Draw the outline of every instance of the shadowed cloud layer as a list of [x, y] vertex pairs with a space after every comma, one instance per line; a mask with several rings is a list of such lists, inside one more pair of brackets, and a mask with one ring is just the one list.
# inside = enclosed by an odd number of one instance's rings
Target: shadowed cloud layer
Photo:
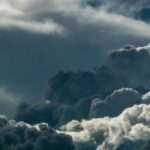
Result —
[[148, 103], [148, 92], [150, 88], [150, 82], [149, 75], [150, 77], [149, 67], [150, 61], [149, 50], [149, 46], [136, 48], [136, 47], [129, 45], [115, 51], [111, 52], [108, 58], [107, 64], [99, 68], [92, 72], [60, 72], [53, 76], [49, 79], [45, 88], [45, 102], [33, 105], [25, 104], [21, 104], [18, 109], [16, 116], [17, 121], [23, 120], [29, 123], [33, 124], [44, 121], [55, 127], [58, 127], [74, 119], [79, 120], [92, 118], [103, 117], [107, 116], [114, 117], [120, 114], [125, 108], [133, 106], [135, 104]]
[[18, 123], [14, 120], [9, 120], [4, 116], [0, 116], [0, 149], [3, 150], [53, 150], [58, 150], [62, 149], [67, 150], [74, 150], [76, 149], [72, 141], [71, 137], [63, 134], [59, 134], [52, 128], [46, 124], [44, 123], [39, 124], [32, 126], [23, 122], [18, 122]]

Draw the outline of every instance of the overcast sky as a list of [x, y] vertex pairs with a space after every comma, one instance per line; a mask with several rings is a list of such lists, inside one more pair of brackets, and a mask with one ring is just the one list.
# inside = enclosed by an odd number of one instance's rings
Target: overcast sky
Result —
[[37, 101], [42, 99], [43, 90], [45, 83], [49, 77], [58, 71], [63, 70], [91, 70], [94, 66], [99, 66], [104, 63], [108, 52], [111, 50], [117, 49], [127, 44], [132, 44], [138, 46], [143, 46], [148, 44], [150, 40], [150, 28], [148, 12], [150, 12], [150, 4], [149, 0], [142, 1], [138, 0], [112, 0], [110, 1], [102, 0], [28, 0], [0, 0], [0, 80], [0, 87], [4, 93], [8, 94], [18, 101], [18, 99], [23, 99], [29, 101]]

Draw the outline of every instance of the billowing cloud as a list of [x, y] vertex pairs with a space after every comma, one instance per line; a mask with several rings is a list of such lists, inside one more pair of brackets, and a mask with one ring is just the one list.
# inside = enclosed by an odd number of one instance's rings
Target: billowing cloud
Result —
[[[28, 105], [22, 109], [19, 109], [18, 116], [18, 120], [23, 120], [30, 123], [36, 123], [44, 120], [54, 126], [59, 126], [68, 122], [74, 119], [80, 120], [84, 118], [88, 119], [89, 117], [92, 118], [100, 117], [109, 116], [113, 117], [119, 115], [125, 108], [133, 106], [134, 104], [147, 103], [143, 101], [145, 96], [142, 97], [142, 95], [148, 92], [150, 88], [150, 84], [149, 77], [150, 73], [148, 68], [150, 63], [149, 46], [141, 47], [136, 48], [135, 46], [128, 45], [118, 50], [112, 51], [109, 56], [107, 63], [99, 68], [92, 72], [60, 72], [50, 78], [47, 83], [45, 87], [45, 91], [44, 98], [46, 101], [50, 101], [50, 105], [44, 104], [32, 105]], [[48, 110], [48, 114], [53, 117], [43, 118], [41, 114], [45, 112], [45, 110]], [[33, 115], [34, 117], [26, 119], [29, 113]]]
[[71, 137], [57, 132], [47, 124], [43, 123], [34, 125], [27, 124], [23, 122], [17, 122], [14, 120], [9, 120], [4, 116], [0, 116], [0, 135], [1, 133], [0, 140], [0, 149], [5, 150], [49, 150], [53, 149], [54, 150], [61, 150], [59, 149], [68, 150], [74, 150], [76, 149], [72, 141]]
[[53, 119], [52, 121], [53, 117], [52, 119], [53, 115], [53, 112], [55, 108], [50, 102], [43, 102], [33, 105], [28, 104], [24, 102], [22, 103], [20, 103], [17, 110], [15, 118], [18, 122], [19, 119], [19, 121], [23, 121], [31, 124], [35, 124], [41, 122], [45, 122], [51, 125], [53, 125]]
[[120, 114], [123, 110], [136, 104], [140, 104], [145, 102], [141, 100], [141, 96], [138, 91], [135, 90], [130, 88], [122, 88], [112, 92], [111, 94], [107, 95], [105, 99], [102, 99], [97, 96], [86, 97], [84, 98], [80, 98], [76, 100], [76, 104], [73, 99], [70, 98], [70, 102], [66, 98], [66, 101], [63, 100], [63, 103], [57, 101], [57, 100], [61, 100], [64, 98], [59, 98], [55, 101], [51, 101], [47, 100], [47, 101], [36, 104], [32, 104], [21, 103], [18, 108], [15, 118], [18, 121], [24, 121], [28, 123], [33, 124], [40, 122], [46, 122], [52, 126], [55, 127], [59, 127], [63, 125], [72, 120], [78, 120], [96, 118], [109, 116], [110, 117], [114, 117]]
[[[19, 93], [18, 89], [24, 94], [33, 96], [32, 92], [37, 95], [35, 99], [41, 99], [37, 98], [42, 92], [41, 88], [48, 77], [60, 70], [83, 70], [88, 70], [97, 65], [101, 65], [104, 61], [106, 57], [106, 53], [111, 49], [116, 49], [127, 43], [142, 45], [146, 44], [149, 40], [149, 23], [135, 18], [133, 15], [135, 10], [139, 11], [143, 8], [150, 5], [140, 4], [145, 2], [136, 1], [133, 6], [133, 1], [104, 1], [100, 0], [94, 4], [95, 1], [83, 0], [37, 0], [39, 1], [31, 0], [21, 0], [23, 1], [15, 0], [0, 0], [0, 30], [1, 34], [0, 39], [0, 54], [1, 58], [0, 60], [1, 80], [0, 82], [7, 86], [7, 85]], [[63, 35], [67, 33], [62, 39], [58, 36], [46, 36], [50, 34], [56, 34]], [[4, 69], [10, 66], [13, 69]], [[37, 35], [32, 34], [28, 34], [28, 32], [34, 33]], [[126, 10], [127, 6], [131, 9]], [[96, 8], [92, 6], [96, 4]]]
[[79, 72], [75, 73], [70, 71], [71, 72], [59, 72], [55, 75], [53, 76], [49, 79], [45, 88], [45, 99], [47, 100], [54, 101], [58, 103], [65, 103], [72, 104], [77, 102], [80, 98], [84, 98], [89, 96], [94, 95], [97, 90], [96, 87], [95, 79], [95, 75], [91, 72]]
[[114, 118], [105, 117], [105, 118], [92, 119], [88, 121], [84, 120], [80, 122], [73, 121], [62, 127], [61, 129], [65, 130], [65, 134], [71, 135], [74, 141], [79, 147], [82, 150], [83, 145], [93, 145], [93, 150], [97, 149], [98, 150], [118, 150], [122, 148], [136, 150], [140, 150], [141, 146], [142, 148], [144, 144], [145, 143], [150, 140], [150, 125], [149, 127], [150, 117], [149, 113], [150, 109], [150, 105], [135, 105], [134, 107], [128, 108], [121, 114], [118, 117]]
[[[116, 51], [112, 51], [109, 56], [106, 65], [102, 66], [94, 71], [92, 72], [60, 72], [50, 78], [46, 84], [44, 97], [48, 104], [44, 103], [33, 105], [27, 105], [27, 107], [21, 107], [17, 113], [17, 120], [23, 120], [30, 123], [36, 123], [39, 121], [46, 121], [51, 125], [57, 127], [62, 125], [74, 119], [79, 120], [93, 118], [104, 117], [108, 116], [110, 117], [114, 117], [120, 114], [123, 110], [136, 104], [144, 103], [148, 104], [148, 94], [150, 87], [149, 74], [150, 76], [149, 67], [150, 62], [149, 49], [149, 45], [144, 47], [137, 47], [130, 45], [126, 45], [126, 46]], [[50, 117], [43, 117], [43, 113], [48, 113]], [[26, 116], [35, 116], [30, 118]]]
[[90, 113], [90, 118], [94, 118], [110, 116], [114, 117], [115, 116], [119, 115], [125, 108], [130, 107], [136, 104], [140, 104], [141, 102], [141, 95], [136, 91], [130, 88], [121, 88], [121, 89], [113, 91], [113, 93], [109, 95], [103, 100], [99, 98], [94, 99], [91, 104]]
[[128, 45], [123, 48], [119, 50], [111, 52], [108, 59], [107, 64], [111, 69], [119, 75], [120, 73], [120, 76], [124, 76], [126, 79], [128, 83], [128, 85], [135, 87], [136, 86], [142, 86], [146, 88], [149, 88], [149, 77], [148, 77], [150, 73], [148, 67], [150, 63], [149, 47], [137, 48], [133, 46], [129, 45]]

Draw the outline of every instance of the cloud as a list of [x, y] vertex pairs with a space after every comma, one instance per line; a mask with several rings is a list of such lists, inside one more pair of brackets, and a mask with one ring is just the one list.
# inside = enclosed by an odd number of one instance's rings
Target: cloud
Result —
[[66, 72], [60, 71], [62, 72], [58, 72], [57, 74], [53, 76], [49, 79], [45, 88], [45, 99], [53, 102], [54, 101], [58, 103], [66, 103], [68, 104], [77, 103], [80, 98], [84, 98], [93, 95], [96, 91], [97, 90], [96, 88], [95, 77], [93, 73], [91, 72], [76, 72], [76, 73], [69, 71], [71, 72]]
[[[142, 95], [148, 92], [150, 88], [149, 81], [149, 77], [150, 73], [148, 68], [150, 63], [149, 46], [141, 47], [136, 47], [131, 45], [127, 45], [122, 48], [116, 51], [112, 51], [109, 56], [106, 65], [102, 66], [94, 71], [92, 72], [60, 72], [50, 78], [47, 83], [45, 87], [45, 92], [44, 96], [45, 100], [49, 101], [56, 107], [52, 111], [52, 120], [47, 120], [51, 125], [51, 123], [55, 126], [60, 126], [74, 119], [80, 120], [84, 119], [101, 117], [107, 116], [114, 117], [120, 114], [125, 108], [133, 106], [134, 104], [147, 103], [143, 101]], [[20, 110], [18, 113], [20, 116], [19, 120], [23, 119], [24, 114], [27, 117], [28, 111], [32, 113], [32, 109], [28, 109], [24, 111]], [[30, 120], [28, 121], [33, 121], [37, 122], [40, 115], [37, 115], [35, 112], [36, 119]], [[39, 108], [35, 105], [30, 107], [38, 111], [37, 108]], [[46, 108], [42, 107], [43, 111]], [[43, 120], [42, 116], [40, 119]], [[28, 122], [27, 120], [24, 121]]]
[[149, 45], [144, 47], [136, 47], [131, 45], [127, 45], [122, 48], [118, 50], [111, 52], [108, 57], [107, 64], [98, 68], [92, 72], [60, 72], [50, 78], [47, 83], [45, 89], [45, 95], [44, 93], [45, 100], [51, 101], [56, 107], [55, 112], [53, 112], [53, 116], [55, 116], [55, 118], [52, 122], [54, 121], [56, 126], [60, 126], [74, 119], [80, 120], [85, 119], [91, 118], [104, 117], [108, 116], [110, 117], [114, 117], [118, 115], [125, 109], [134, 105], [135, 104], [146, 103], [142, 95], [148, 92], [150, 88], [149, 81], [149, 77], [150, 73], [148, 68], [150, 63], [149, 49]]
[[[69, 19], [70, 17], [75, 19], [79, 24], [92, 24], [89, 26], [99, 26], [99, 30], [100, 29], [107, 26], [111, 30], [114, 32], [121, 32], [125, 34], [129, 34], [147, 37], [149, 37], [150, 30], [149, 29], [150, 24], [143, 21], [135, 19], [134, 14], [135, 10], [140, 11], [143, 7], [148, 6], [147, 1], [145, 2], [136, 1], [136, 5], [133, 7], [131, 7], [133, 2], [128, 1], [126, 2], [121, 1], [105, 2], [103, 0], [99, 1], [100, 4], [98, 8], [92, 7], [91, 8], [89, 4], [90, 2], [86, 0], [76, 0], [78, 1], [63, 0], [61, 1], [55, 0], [49, 1], [51, 0], [38, 1], [32, 0], [34, 1], [23, 1], [21, 2], [17, 0], [12, 1], [8, 0], [6, 1], [0, 1], [1, 5], [0, 10], [2, 18], [1, 25], [0, 27], [3, 28], [8, 23], [11, 28], [15, 27], [21, 29], [28, 31], [31, 31], [35, 33], [45, 33], [43, 34], [50, 33], [65, 33], [65, 29], [64, 25], [61, 25], [57, 23], [54, 23], [53, 18], [49, 19], [51, 17], [46, 17], [45, 24], [41, 21], [36, 21], [36, 18], [38, 18], [42, 15], [45, 18], [43, 15], [44, 13], [50, 14], [47, 16], [62, 16], [65, 18]], [[127, 6], [129, 9], [128, 13], [126, 10]], [[117, 7], [118, 11], [115, 11]], [[13, 19], [10, 22], [9, 19]], [[8, 21], [2, 21], [6, 19]]]
[[133, 89], [129, 88], [120, 88], [122, 89], [115, 90], [103, 100], [100, 98], [93, 99], [93, 101], [91, 103], [90, 112], [89, 114], [90, 118], [107, 117], [105, 116], [113, 117], [119, 115], [123, 110], [136, 104], [140, 104], [141, 102], [141, 96], [138, 92]]
[[[131, 45], [127, 45], [122, 48], [121, 49], [110, 52], [106, 64], [96, 69], [95, 72], [76, 72], [76, 73], [69, 71], [71, 72], [60, 72], [50, 78], [47, 83], [45, 87], [45, 93], [44, 95], [46, 100], [54, 101], [58, 103], [66, 103], [67, 101], [67, 104], [77, 103], [81, 98], [94, 96], [99, 95], [103, 100], [103, 96], [104, 98], [115, 90], [120, 88], [127, 87], [135, 89], [139, 87], [143, 87], [143, 91], [145, 88], [145, 93], [150, 87], [149, 83], [149, 78], [150, 72], [148, 68], [150, 63], [149, 46], [141, 47], [136, 47]], [[129, 88], [127, 91], [130, 92]]]
[[142, 86], [146, 88], [149, 88], [149, 80], [148, 76], [150, 73], [148, 69], [149, 64], [150, 62], [150, 58], [149, 51], [147, 47], [139, 48], [135, 49], [137, 48], [133, 46], [128, 45], [130, 46], [125, 46], [125, 47], [119, 50], [111, 52], [109, 56], [107, 61], [107, 65], [119, 75], [119, 72], [121, 75], [119, 76], [124, 76], [128, 82], [128, 85], [135, 87], [136, 86]]
[[147, 93], [142, 96], [142, 103], [145, 104], [150, 104], [150, 92]]
[[[7, 29], [7, 30], [11, 28], [12, 29], [19, 29], [27, 31], [34, 33], [49, 34], [56, 34], [54, 33], [62, 34], [65, 32], [65, 28], [57, 23], [56, 23], [51, 19], [44, 20], [44, 21], [36, 20], [36, 18], [33, 14], [22, 8], [24, 4], [24, 8], [28, 3], [30, 6], [30, 2], [26, 3], [27, 2], [20, 2], [16, 0], [12, 1], [7, 0], [7, 1], [0, 0], [0, 29]], [[34, 2], [33, 5], [35, 4]]]
[[54, 126], [53, 121], [53, 112], [55, 108], [55, 106], [49, 102], [44, 102], [38, 103], [34, 105], [28, 104], [24, 102], [20, 103], [17, 109], [16, 116], [15, 114], [15, 119], [18, 121], [23, 121], [31, 124], [35, 124], [41, 122], [45, 122], [53, 126]]
[[15, 120], [19, 121], [23, 121], [31, 124], [35, 124], [41, 122], [45, 122], [52, 126], [53, 127], [57, 127], [61, 126], [74, 119], [80, 120], [84, 118], [88, 118], [89, 116], [89, 111], [92, 99], [93, 98], [82, 98], [84, 99], [80, 99], [76, 104], [72, 105], [67, 103], [67, 101], [62, 104], [60, 103], [51, 102], [47, 100], [46, 102], [42, 101], [38, 103], [34, 104], [28, 104], [24, 102], [19, 104], [19, 105], [15, 114]]
[[[41, 0], [37, 1], [33, 0], [26, 0], [21, 1], [17, 0], [6, 0], [4, 1], [0, 0], [0, 30], [1, 34], [0, 41], [1, 56], [0, 65], [1, 73], [1, 81], [6, 85], [13, 87], [13, 89], [17, 88], [27, 95], [34, 93], [39, 96], [42, 92], [41, 88], [48, 77], [60, 70], [71, 70], [75, 71], [80, 70], [88, 70], [96, 65], [100, 65], [105, 62], [106, 55], [109, 50], [116, 49], [127, 43], [142, 45], [146, 44], [149, 40], [149, 23], [144, 23], [144, 21], [134, 19], [134, 18], [131, 11], [126, 11], [126, 7], [123, 6], [124, 3], [134, 9], [135, 5], [131, 5], [131, 1], [113, 1], [113, 3], [106, 1], [104, 3], [109, 3], [109, 9], [104, 8], [104, 4], [98, 7], [93, 7], [85, 1], [79, 0]], [[130, 12], [129, 16], [119, 11], [124, 9], [124, 12]], [[43, 36], [53, 34], [60, 35], [58, 36]], [[67, 36], [60, 38], [60, 36], [67, 33]], [[9, 67], [10, 65], [12, 69], [5, 70], [5, 68]], [[33, 88], [28, 93], [29, 88]], [[25, 34], [29, 32], [34, 34]], [[143, 4], [138, 6], [143, 7]], [[117, 12], [114, 10], [120, 10]], [[28, 87], [24, 87], [27, 85], [28, 83]], [[114, 2], [116, 6], [113, 5]]]
[[40, 34], [38, 33], [45, 34], [53, 34], [57, 33], [59, 34], [63, 34], [64, 31], [65, 33], [65, 29], [61, 26], [56, 23], [52, 22], [54, 21], [49, 20], [42, 22], [33, 21], [27, 20], [20, 20], [18, 19], [16, 20], [9, 18], [10, 19], [0, 18], [0, 27], [1, 29], [5, 29], [6, 30], [11, 28], [15, 29], [19, 29], [28, 31], [30, 32]]
[[[103, 150], [103, 149], [108, 150], [116, 150], [124, 146], [124, 147], [129, 145], [127, 144], [130, 144], [133, 146], [128, 148], [138, 150], [143, 146], [143, 143], [146, 143], [150, 138], [149, 134], [150, 130], [149, 121], [150, 123], [150, 118], [149, 113], [150, 109], [150, 105], [135, 105], [134, 107], [128, 108], [121, 114], [118, 117], [114, 118], [104, 117], [106, 118], [100, 118], [88, 120], [84, 120], [79, 123], [78, 121], [77, 123], [74, 121], [69, 123], [65, 126], [62, 128], [66, 130], [64, 133], [72, 136], [72, 137], [74, 141], [79, 147], [80, 150], [80, 146], [85, 145], [89, 145], [89, 142], [90, 143], [96, 147], [92, 149]], [[76, 129], [76, 125], [80, 127], [81, 130]], [[72, 131], [69, 130], [71, 129]]]
[[[35, 104], [31, 104], [21, 103], [18, 108], [15, 118], [18, 121], [24, 121], [28, 123], [33, 124], [40, 122], [46, 122], [50, 125], [54, 127], [59, 127], [63, 125], [72, 120], [78, 120], [96, 118], [109, 116], [110, 117], [114, 117], [120, 114], [123, 110], [136, 104], [145, 103], [141, 100], [141, 96], [136, 90], [129, 88], [122, 88], [112, 92], [111, 94], [107, 95], [105, 99], [98, 98], [98, 96], [94, 96], [81, 98], [77, 99], [76, 103], [71, 101], [72, 99], [68, 102], [67, 98], [65, 102], [63, 99], [63, 103], [62, 103], [55, 101], [50, 101], [48, 100], [44, 102], [43, 100], [42, 102]], [[62, 98], [57, 99], [55, 100], [60, 100], [64, 98], [62, 97]]]
[[64, 134], [58, 133], [57, 133], [55, 129], [54, 129], [47, 125], [49, 124], [42, 123], [34, 125], [32, 125], [22, 122], [17, 122], [14, 120], [9, 120], [4, 116], [0, 116], [0, 135], [1, 133], [0, 140], [0, 148], [3, 150], [9, 149], [9, 150], [13, 149], [14, 150], [39, 150], [52, 150], [50, 149], [57, 150], [61, 149], [68, 150], [74, 150], [76, 149], [73, 142], [72, 141], [71, 137]]

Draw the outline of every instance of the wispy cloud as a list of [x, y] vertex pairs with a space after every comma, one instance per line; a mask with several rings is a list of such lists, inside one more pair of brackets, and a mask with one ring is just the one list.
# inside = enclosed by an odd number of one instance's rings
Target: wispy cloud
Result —
[[16, 29], [14, 28], [28, 31], [35, 33], [48, 34], [55, 34], [53, 33], [63, 34], [65, 31], [64, 27], [63, 27], [60, 25], [50, 20], [49, 20], [42, 22], [34, 21], [30, 20], [14, 19], [8, 18], [10, 19], [6, 18], [0, 18], [0, 28], [3, 29], [7, 29], [11, 28]]
[[[15, 29], [19, 29], [35, 33], [52, 34], [56, 33], [60, 34], [64, 34], [62, 33], [65, 32], [65, 28], [61, 25], [55, 22], [51, 19], [43, 20], [45, 21], [38, 20], [38, 22], [35, 18], [37, 17], [33, 15], [33, 13], [27, 9], [31, 3], [31, 5], [35, 5], [36, 4], [35, 2], [33, 3], [28, 1], [26, 4], [23, 0], [23, 2], [20, 2], [16, 0], [10, 1], [9, 0], [5, 1], [1, 0], [0, 3], [0, 28], [3, 29], [7, 29], [11, 28]], [[36, 9], [35, 7], [34, 9]]]
[[[37, 1], [33, 0], [32, 1], [26, 0], [28, 1], [11, 0], [13, 1], [7, 0], [6, 1], [0, 0], [0, 28], [8, 29], [9, 28], [17, 28], [25, 30], [36, 33], [42, 33], [46, 34], [61, 33], [61, 34], [65, 32], [65, 27], [53, 21], [51, 17], [50, 20], [48, 16], [45, 21], [36, 20], [37, 17], [42, 14], [47, 13], [54, 15], [55, 13], [62, 16], [66, 17], [72, 17], [80, 23], [85, 24], [89, 24], [93, 26], [99, 26], [100, 31], [102, 27], [107, 26], [117, 32], [119, 32], [136, 35], [149, 37], [150, 33], [150, 24], [144, 22], [136, 19], [134, 17], [135, 10], [140, 11], [147, 4], [148, 7], [148, 1], [144, 2], [136, 1], [135, 5], [131, 8], [132, 1], [128, 2], [116, 1], [108, 2], [101, 0], [98, 1], [102, 4], [97, 8], [93, 7], [87, 4], [87, 0], [60, 0], [62, 1], [56, 0], [41, 0]], [[129, 11], [125, 11], [127, 7], [129, 7]]]

